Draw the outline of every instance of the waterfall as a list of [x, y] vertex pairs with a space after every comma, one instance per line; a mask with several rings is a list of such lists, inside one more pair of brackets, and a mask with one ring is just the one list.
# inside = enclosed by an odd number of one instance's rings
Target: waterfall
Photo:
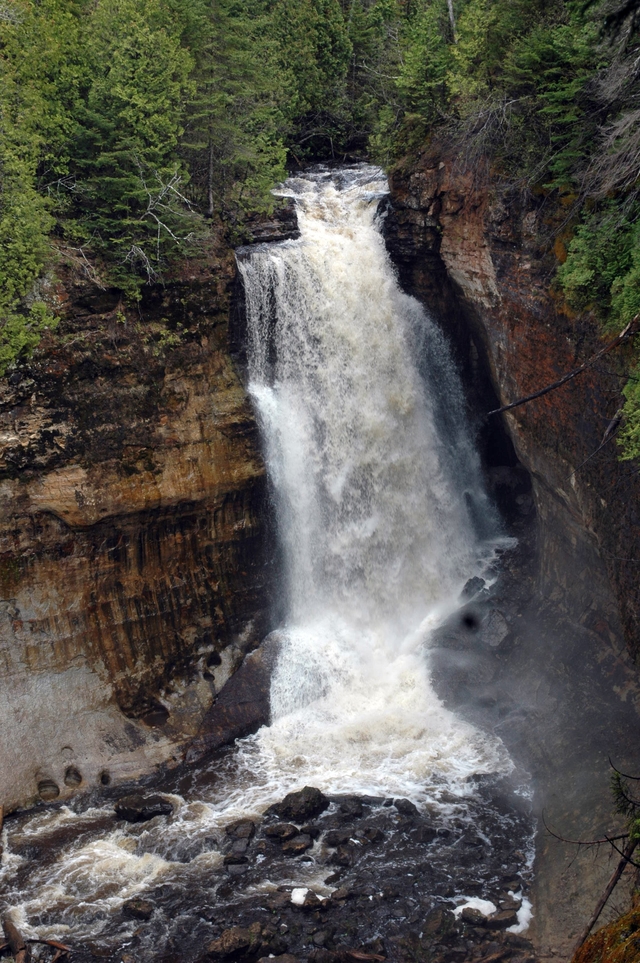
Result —
[[296, 200], [301, 239], [244, 249], [239, 258], [247, 305], [249, 390], [258, 413], [282, 542], [287, 618], [279, 634], [281, 648], [271, 687], [272, 723], [241, 749], [252, 757], [251, 767], [285, 788], [300, 779], [335, 790], [403, 792], [419, 798], [432, 781], [461, 781], [473, 772], [497, 770], [506, 764], [500, 743], [459, 721], [441, 705], [429, 683], [427, 653], [430, 631], [456, 607], [464, 581], [484, 570], [498, 533], [497, 520], [482, 485], [479, 461], [467, 426], [460, 382], [443, 335], [417, 302], [401, 291], [385, 248], [376, 212], [388, 186], [380, 169], [364, 164], [348, 170], [317, 172], [289, 179], [276, 193]]
[[[258, 412], [282, 545], [286, 618], [273, 637], [278, 653], [271, 689], [271, 724], [209, 759], [201, 769], [180, 767], [157, 778], [177, 810], [171, 818], [127, 827], [113, 819], [112, 802], [94, 790], [76, 812], [68, 806], [33, 813], [15, 828], [0, 869], [14, 920], [27, 935], [58, 939], [61, 922], [81, 945], [96, 937], [114, 951], [131, 946], [137, 960], [154, 961], [166, 934], [180, 959], [202, 959], [203, 934], [212, 939], [211, 906], [228, 921], [252, 919], [233, 907], [235, 897], [263, 918], [263, 896], [279, 886], [309, 887], [328, 896], [330, 864], [322, 840], [308, 860], [283, 858], [278, 845], [261, 837], [243, 864], [226, 865], [230, 821], [251, 816], [259, 824], [269, 804], [308, 784], [326, 792], [368, 794], [372, 816], [386, 841], [367, 850], [356, 872], [375, 882], [376, 900], [385, 874], [401, 875], [413, 906], [450, 898], [453, 875], [460, 905], [480, 905], [465, 895], [467, 885], [493, 899], [515, 846], [528, 847], [526, 819], [503, 803], [504, 775], [514, 769], [500, 739], [461, 720], [438, 700], [429, 678], [429, 643], [433, 630], [459, 606], [460, 591], [468, 578], [485, 572], [500, 539], [496, 518], [482, 486], [479, 463], [466, 422], [461, 387], [443, 336], [417, 303], [400, 291], [380, 233], [376, 213], [387, 184], [378, 168], [363, 166], [334, 173], [321, 171], [287, 181], [279, 193], [295, 198], [302, 235], [297, 241], [258, 246], [238, 253], [246, 293], [250, 392]], [[409, 797], [436, 818], [444, 836], [409, 837], [386, 806], [376, 806], [370, 797]], [[164, 907], [146, 927], [122, 915], [123, 901], [147, 892]], [[485, 845], [475, 857], [456, 848], [466, 827]], [[53, 848], [47, 858], [31, 862], [21, 855], [26, 844]], [[376, 933], [378, 904], [368, 904]], [[497, 773], [493, 781], [469, 778], [481, 773]], [[363, 925], [362, 904], [357, 902], [358, 926]]]

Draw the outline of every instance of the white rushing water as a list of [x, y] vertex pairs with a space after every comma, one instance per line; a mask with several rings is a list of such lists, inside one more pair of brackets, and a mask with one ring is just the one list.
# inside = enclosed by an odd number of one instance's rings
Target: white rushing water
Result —
[[[193, 798], [172, 797], [177, 812], [170, 820], [136, 826], [106, 824], [98, 837], [82, 835], [85, 820], [110, 818], [111, 806], [82, 815], [66, 809], [35, 815], [19, 830], [23, 842], [44, 845], [68, 825], [74, 842], [50, 865], [34, 865], [25, 890], [11, 893], [12, 916], [28, 935], [59, 936], [66, 926], [86, 934], [99, 933], [124, 900], [160, 880], [182, 886], [221, 867], [222, 855], [208, 849], [184, 864], [184, 848], [238, 816], [258, 813], [289, 791], [309, 784], [328, 792], [361, 792], [437, 803], [445, 789], [462, 797], [473, 791], [470, 775], [508, 771], [512, 766], [500, 740], [465, 723], [441, 704], [429, 681], [428, 650], [431, 631], [457, 607], [466, 579], [483, 573], [499, 542], [496, 520], [482, 486], [479, 462], [466, 424], [459, 380], [443, 337], [415, 300], [401, 293], [375, 215], [388, 186], [379, 169], [363, 165], [352, 170], [314, 173], [287, 181], [278, 193], [297, 200], [301, 239], [244, 250], [238, 259], [246, 290], [250, 392], [259, 414], [282, 546], [287, 617], [279, 632], [280, 651], [271, 689], [272, 724], [238, 744], [234, 753], [212, 763], [213, 780]], [[26, 864], [7, 849], [0, 881], [11, 891], [13, 874]], [[325, 869], [296, 864], [300, 887]], [[443, 815], [456, 808], [445, 794], [440, 805]]]
[[246, 293], [248, 336], [249, 389], [258, 410], [282, 543], [288, 616], [271, 692], [272, 724], [243, 746], [248, 766], [275, 790], [304, 782], [329, 790], [382, 792], [422, 797], [429, 787], [444, 781], [460, 786], [471, 773], [501, 770], [508, 764], [500, 743], [460, 721], [443, 707], [430, 685], [425, 647], [432, 629], [455, 608], [465, 580], [483, 571], [497, 535], [496, 519], [482, 487], [479, 461], [467, 427], [460, 384], [444, 338], [416, 301], [401, 292], [375, 216], [388, 185], [380, 169], [363, 165], [351, 170], [322, 171], [288, 180], [277, 193], [296, 199], [301, 239], [245, 251], [239, 261]]

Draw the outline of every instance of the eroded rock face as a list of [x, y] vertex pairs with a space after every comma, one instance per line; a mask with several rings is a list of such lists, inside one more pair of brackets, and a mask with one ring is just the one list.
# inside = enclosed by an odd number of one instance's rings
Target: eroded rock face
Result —
[[52, 793], [55, 785], [62, 799], [77, 788], [132, 777], [175, 755], [178, 747], [195, 734], [214, 697], [244, 656], [268, 631], [267, 586], [270, 553], [266, 529], [265, 475], [253, 415], [228, 350], [228, 300], [234, 273], [233, 254], [214, 251], [207, 269], [146, 292], [138, 313], [124, 310], [117, 293], [69, 276], [57, 292], [64, 311], [59, 330], [44, 343], [38, 357], [0, 381], [0, 784], [6, 809]]
[[[563, 258], [566, 214], [544, 196], [505, 190], [471, 172], [462, 172], [452, 157], [433, 153], [396, 168], [391, 177], [393, 209], [386, 223], [387, 240], [406, 287], [447, 321], [462, 363], [472, 377], [488, 370], [500, 405], [519, 399], [555, 381], [595, 354], [603, 345], [601, 328], [592, 318], [572, 316], [552, 287], [559, 256]], [[614, 440], [594, 455], [622, 403], [623, 365], [627, 345], [557, 391], [506, 414], [506, 424], [520, 461], [532, 475], [538, 512], [543, 516], [544, 537], [567, 538], [566, 531], [575, 522], [571, 537], [593, 539], [616, 597], [607, 614], [601, 598], [598, 619], [610, 623], [598, 629], [616, 636], [619, 618], [633, 657], [637, 654], [640, 622], [640, 582], [637, 565], [640, 558], [640, 485], [636, 471], [619, 463]], [[559, 583], [570, 593], [587, 573], [554, 570], [554, 552], [543, 551], [541, 575], [551, 593]]]
[[[505, 425], [513, 446], [511, 459], [503, 444], [494, 445], [481, 418], [477, 422], [489, 464], [488, 481], [496, 494], [509, 487], [523, 515], [537, 522], [529, 536], [524, 528], [519, 551], [534, 560], [533, 576], [506, 559], [505, 585], [497, 587], [496, 607], [478, 627], [463, 624], [464, 644], [444, 642], [439, 672], [446, 702], [501, 735], [515, 760], [531, 773], [536, 808], [561, 836], [594, 839], [613, 820], [607, 757], [624, 758], [630, 772], [639, 771], [637, 734], [640, 687], [631, 657], [637, 655], [640, 602], [638, 510], [640, 491], [636, 470], [619, 462], [614, 441], [595, 453], [620, 406], [625, 348], [558, 390], [506, 414]], [[564, 214], [546, 197], [505, 190], [474, 172], [463, 172], [454, 158], [434, 149], [400, 166], [391, 174], [392, 208], [385, 222], [387, 242], [405, 287], [436, 313], [450, 335], [477, 411], [486, 412], [538, 390], [580, 365], [602, 348], [601, 332], [592, 318], [571, 316], [551, 287], [559, 254], [562, 258]], [[568, 957], [611, 874], [608, 857], [594, 859], [540, 831], [536, 846], [533, 934], [538, 961]], [[471, 706], [466, 688], [469, 671], [486, 686], [485, 706]], [[532, 478], [535, 507], [518, 479], [524, 465]], [[485, 604], [480, 594], [469, 603], [470, 611]]]

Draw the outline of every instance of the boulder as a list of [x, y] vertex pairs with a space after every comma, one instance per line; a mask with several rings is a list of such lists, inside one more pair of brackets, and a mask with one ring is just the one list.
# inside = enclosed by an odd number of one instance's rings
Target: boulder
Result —
[[132, 823], [137, 823], [147, 821], [159, 815], [169, 815], [173, 813], [173, 805], [165, 798], [157, 794], [147, 795], [138, 793], [120, 798], [115, 805], [115, 812], [117, 817]]
[[149, 920], [153, 914], [155, 907], [153, 903], [143, 899], [135, 898], [125, 902], [122, 907], [122, 913], [125, 918], [143, 921]]
[[339, 845], [328, 861], [329, 864], [344, 867], [350, 867], [352, 864], [354, 851], [352, 846], [346, 845]]
[[300, 855], [313, 846], [313, 841], [309, 835], [305, 834], [298, 834], [298, 835], [284, 842], [282, 846], [282, 854], [288, 856], [296, 856]]
[[472, 599], [485, 589], [486, 584], [484, 579], [475, 575], [467, 581], [464, 586], [460, 595], [460, 598], [465, 601], [469, 601]]
[[416, 816], [420, 814], [414, 803], [409, 800], [404, 798], [394, 800], [393, 804], [399, 813], [406, 816]]
[[239, 819], [225, 827], [226, 834], [237, 839], [251, 839], [255, 833], [255, 825], [251, 820], [245, 819]]
[[462, 920], [465, 924], [473, 926], [480, 926], [485, 927], [487, 924], [487, 917], [479, 910], [475, 908], [467, 906], [462, 910], [461, 917]]
[[351, 835], [348, 830], [330, 830], [323, 836], [323, 842], [329, 847], [334, 848], [348, 843]]
[[348, 795], [337, 798], [340, 812], [350, 817], [357, 818], [363, 816], [363, 807], [361, 799], [357, 796], [353, 795]]
[[253, 952], [257, 955], [262, 947], [261, 924], [257, 922], [248, 927], [235, 926], [223, 931], [220, 938], [210, 943], [207, 949], [207, 956], [211, 961], [228, 960], [243, 957]]
[[240, 667], [224, 685], [215, 702], [207, 712], [198, 735], [185, 754], [185, 761], [190, 764], [196, 762], [214, 750], [239, 738], [251, 734], [269, 721], [270, 709], [270, 689], [271, 677], [279, 649], [279, 640], [271, 635], [258, 649], [247, 656]]
[[296, 836], [299, 832], [298, 828], [290, 823], [280, 822], [265, 827], [264, 832], [267, 837], [284, 842]]
[[515, 909], [509, 909], [507, 910], [502, 910], [490, 916], [486, 921], [486, 925], [488, 929], [497, 930], [507, 929], [508, 927], [516, 925], [518, 922], [517, 913]]
[[329, 807], [330, 801], [319, 789], [305, 786], [302, 790], [288, 794], [281, 802], [270, 808], [269, 813], [275, 815], [284, 820], [289, 820], [295, 823], [300, 824], [309, 819], [315, 818]]

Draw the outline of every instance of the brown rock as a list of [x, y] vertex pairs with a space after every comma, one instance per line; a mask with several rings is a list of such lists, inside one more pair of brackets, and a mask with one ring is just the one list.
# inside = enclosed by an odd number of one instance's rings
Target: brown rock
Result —
[[224, 827], [226, 834], [241, 839], [251, 839], [255, 833], [255, 824], [250, 820], [244, 819], [240, 819]]
[[262, 945], [262, 936], [260, 923], [257, 922], [248, 927], [233, 927], [223, 931], [219, 939], [212, 942], [207, 948], [207, 955], [210, 960], [228, 960], [246, 954], [257, 953]]
[[482, 914], [479, 910], [468, 906], [462, 909], [461, 918], [464, 923], [472, 926], [485, 927], [487, 923], [487, 917]]
[[335, 848], [341, 845], [347, 844], [350, 838], [351, 834], [349, 830], [330, 830], [323, 836], [323, 841], [328, 847]]
[[153, 914], [155, 907], [153, 903], [147, 900], [135, 898], [125, 902], [122, 907], [122, 914], [127, 918], [145, 921], [150, 919]]
[[300, 855], [313, 846], [313, 841], [309, 835], [305, 834], [300, 834], [284, 842], [282, 846], [282, 854], [288, 856], [296, 856]]
[[306, 787], [299, 791], [287, 794], [282, 802], [272, 807], [270, 811], [283, 820], [288, 820], [300, 824], [309, 819], [315, 818], [327, 809], [330, 803], [326, 796], [317, 789], [312, 787]]
[[518, 920], [516, 911], [513, 909], [508, 909], [497, 912], [488, 917], [486, 924], [488, 929], [497, 930], [507, 929], [509, 927], [517, 924]]
[[345, 868], [351, 866], [353, 861], [353, 847], [341, 844], [331, 856], [328, 861], [330, 864], [340, 866]]
[[[160, 286], [146, 286], [140, 307], [145, 323], [116, 321], [118, 310], [128, 315], [117, 290], [103, 291], [62, 265], [59, 284], [50, 293], [62, 308], [58, 330], [44, 339], [37, 355], [0, 380], [0, 665], [0, 703], [8, 709], [0, 745], [0, 782], [7, 790], [2, 802], [11, 808], [33, 802], [40, 770], [51, 776], [64, 799], [77, 789], [63, 778], [74, 756], [56, 757], [52, 772], [51, 745], [82, 751], [84, 783], [91, 787], [107, 765], [114, 780], [139, 776], [175, 755], [194, 737], [213, 696], [244, 655], [265, 634], [268, 588], [265, 468], [258, 444], [256, 422], [229, 351], [228, 308], [235, 263], [227, 244], [213, 237], [204, 262]], [[162, 735], [140, 722], [157, 710], [157, 693], [169, 682], [194, 681]], [[227, 654], [212, 683], [203, 685], [198, 670], [213, 649]], [[161, 341], [170, 332], [176, 344]]]
[[267, 837], [284, 841], [291, 839], [299, 833], [299, 831], [297, 827], [289, 823], [276, 823], [274, 824], [268, 825], [264, 828], [264, 832]]
[[157, 794], [145, 795], [137, 793], [120, 798], [114, 807], [117, 817], [132, 823], [137, 823], [147, 821], [159, 815], [169, 815], [173, 813], [173, 805], [163, 797]]
[[257, 651], [250, 654], [223, 688], [215, 703], [206, 714], [199, 734], [185, 755], [185, 760], [189, 763], [195, 762], [209, 752], [238, 738], [254, 732], [269, 719], [270, 707], [269, 697], [271, 676], [278, 649], [277, 639], [269, 638]]

